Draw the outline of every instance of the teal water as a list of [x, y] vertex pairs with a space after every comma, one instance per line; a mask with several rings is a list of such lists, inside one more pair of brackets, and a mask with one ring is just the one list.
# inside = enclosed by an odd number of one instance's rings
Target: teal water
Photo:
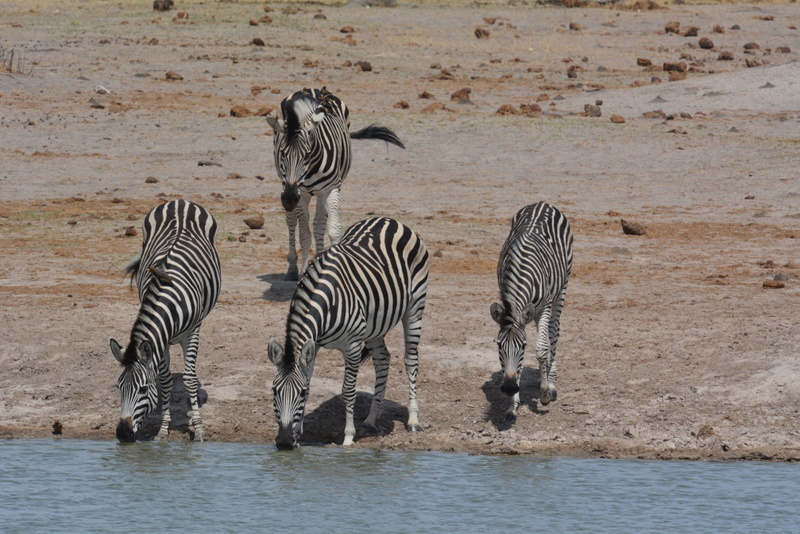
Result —
[[280, 452], [270, 445], [218, 443], [141, 443], [121, 445], [115, 442], [68, 440], [12, 440], [0, 442], [0, 533], [100, 532], [231, 532], [398, 533], [633, 532], [800, 532], [800, 466], [793, 464], [726, 462], [679, 462], [588, 459], [472, 456], [466, 454], [425, 452], [405, 453], [306, 447], [293, 452]]

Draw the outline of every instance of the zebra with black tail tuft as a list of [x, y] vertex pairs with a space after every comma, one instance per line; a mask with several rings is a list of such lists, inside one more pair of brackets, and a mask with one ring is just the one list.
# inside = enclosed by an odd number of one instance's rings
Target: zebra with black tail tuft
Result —
[[340, 99], [324, 89], [304, 89], [294, 93], [282, 101], [274, 116], [268, 116], [267, 121], [274, 131], [274, 156], [276, 169], [282, 184], [281, 202], [286, 212], [286, 220], [289, 232], [289, 244], [287, 280], [298, 280], [296, 241], [296, 229], [299, 223], [300, 244], [302, 251], [301, 276], [307, 267], [311, 244], [311, 231], [309, 225], [309, 206], [312, 196], [318, 198], [314, 222], [314, 236], [317, 254], [323, 250], [326, 227], [331, 244], [336, 244], [340, 237], [339, 202], [340, 188], [349, 171], [351, 163], [351, 139], [365, 139], [382, 140], [405, 149], [402, 142], [393, 131], [386, 127], [371, 125], [355, 132], [349, 132], [349, 110]]
[[353, 418], [356, 378], [360, 364], [371, 354], [376, 376], [372, 406], [364, 424], [367, 429], [377, 432], [377, 422], [381, 415], [390, 359], [383, 337], [401, 320], [405, 336], [405, 365], [409, 383], [408, 431], [420, 431], [416, 393], [418, 365], [418, 346], [427, 291], [428, 271], [428, 252], [419, 237], [407, 227], [390, 218], [374, 218], [359, 222], [345, 232], [340, 242], [318, 255], [310, 265], [296, 287], [287, 318], [285, 345], [271, 339], [268, 349], [269, 358], [278, 368], [273, 384], [274, 409], [279, 428], [276, 444], [279, 449], [294, 449], [302, 430], [302, 422], [317, 351], [321, 347], [341, 350], [345, 358], [345, 372], [342, 392], [346, 409], [344, 446], [352, 445], [355, 433]]
[[560, 328], [560, 319], [571, 269], [573, 239], [568, 220], [559, 210], [543, 201], [521, 209], [512, 219], [510, 233], [501, 251], [497, 272], [501, 301], [490, 306], [491, 316], [500, 326], [497, 342], [500, 362], [503, 373], [502, 391], [513, 398], [512, 406], [506, 413], [506, 420], [511, 421], [516, 418], [519, 402], [519, 385], [526, 344], [525, 326], [532, 321], [537, 325], [536, 350], [540, 376], [540, 402], [545, 406], [556, 399], [556, 349]]
[[183, 377], [191, 407], [190, 415], [196, 439], [202, 440], [204, 435], [198, 400], [199, 384], [196, 375], [196, 361], [201, 323], [215, 305], [219, 295], [221, 278], [219, 258], [214, 245], [218, 224], [207, 210], [188, 201], [177, 200], [165, 203], [153, 209], [144, 220], [142, 249], [126, 268], [126, 272], [136, 279], [141, 306], [127, 345], [124, 349], [114, 338], [109, 341], [113, 355], [124, 368], [117, 382], [121, 397], [121, 415], [116, 434], [120, 442], [133, 442], [146, 416], [155, 410], [160, 399], [162, 403], [162, 420], [157, 439], [166, 438], [171, 420], [169, 410], [172, 387], [169, 347], [174, 344], [181, 344], [185, 360]]

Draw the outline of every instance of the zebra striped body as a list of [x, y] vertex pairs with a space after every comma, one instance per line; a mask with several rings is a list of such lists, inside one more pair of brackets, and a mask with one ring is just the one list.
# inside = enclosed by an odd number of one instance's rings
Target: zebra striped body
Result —
[[311, 243], [311, 232], [309, 226], [309, 205], [312, 197], [317, 197], [317, 206], [314, 221], [314, 236], [317, 254], [323, 250], [326, 225], [331, 244], [338, 243], [341, 231], [339, 216], [339, 194], [342, 183], [349, 171], [351, 163], [351, 139], [379, 139], [405, 148], [398, 137], [388, 128], [372, 125], [356, 132], [349, 133], [349, 110], [338, 98], [324, 89], [306, 89], [294, 93], [282, 101], [274, 117], [269, 115], [266, 120], [274, 130], [274, 151], [275, 165], [283, 187], [281, 198], [289, 231], [289, 246], [287, 280], [298, 280], [296, 241], [296, 228], [299, 224], [302, 259], [300, 274], [307, 268]]
[[359, 366], [371, 354], [375, 366], [376, 380], [371, 410], [364, 424], [369, 430], [377, 430], [377, 421], [381, 415], [390, 359], [383, 337], [402, 320], [405, 336], [405, 365], [409, 383], [409, 417], [407, 427], [411, 432], [420, 430], [416, 397], [416, 381], [418, 365], [418, 346], [426, 297], [428, 274], [428, 251], [415, 232], [390, 218], [373, 218], [359, 222], [345, 232], [340, 242], [317, 256], [297, 285], [291, 302], [287, 321], [285, 346], [273, 339], [269, 345], [269, 357], [278, 369], [273, 385], [275, 415], [279, 426], [276, 444], [281, 449], [293, 449], [302, 431], [302, 421], [317, 350], [321, 347], [341, 350], [345, 358], [345, 373], [342, 392], [346, 407], [345, 446], [352, 444], [355, 431], [353, 420], [356, 379]]
[[533, 320], [537, 324], [536, 351], [540, 375], [540, 401], [545, 405], [556, 399], [556, 349], [560, 328], [560, 318], [571, 268], [573, 238], [568, 221], [559, 210], [543, 201], [521, 209], [512, 219], [510, 233], [502, 249], [497, 270], [501, 302], [492, 304], [490, 310], [492, 318], [500, 325], [497, 341], [503, 376], [502, 391], [513, 398], [512, 406], [506, 413], [506, 420], [514, 420], [519, 403], [519, 384], [523, 363], [526, 340], [525, 326]]
[[[220, 264], [214, 243], [218, 224], [207, 210], [188, 201], [178, 200], [165, 203], [153, 209], [143, 222], [143, 248], [126, 270], [136, 277], [141, 307], [131, 332], [129, 344], [124, 350], [113, 338], [110, 343], [112, 352], [124, 368], [117, 382], [121, 395], [121, 417], [116, 433], [119, 441], [135, 441], [135, 435], [146, 416], [155, 410], [160, 399], [162, 403], [162, 421], [158, 437], [167, 437], [170, 421], [169, 409], [172, 386], [170, 367], [169, 345], [181, 344], [185, 362], [183, 379], [190, 398], [192, 422], [197, 440], [204, 437], [197, 396], [199, 384], [196, 375], [196, 358], [201, 323], [215, 305], [220, 291]], [[159, 400], [158, 383], [162, 394]]]

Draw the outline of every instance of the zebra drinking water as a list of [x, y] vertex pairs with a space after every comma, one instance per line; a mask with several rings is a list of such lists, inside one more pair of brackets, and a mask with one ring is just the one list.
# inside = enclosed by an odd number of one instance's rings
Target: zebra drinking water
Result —
[[407, 227], [390, 218], [373, 218], [359, 222], [347, 230], [339, 243], [316, 256], [297, 285], [289, 308], [284, 346], [274, 339], [269, 342], [268, 356], [278, 369], [273, 384], [274, 409], [279, 428], [276, 444], [279, 449], [293, 449], [302, 431], [302, 422], [316, 355], [320, 347], [339, 349], [345, 356], [345, 370], [342, 393], [346, 408], [344, 447], [351, 445], [355, 434], [353, 419], [356, 379], [360, 364], [372, 353], [376, 377], [372, 405], [364, 425], [371, 430], [377, 430], [377, 422], [382, 412], [384, 394], [389, 371], [390, 356], [383, 338], [400, 320], [403, 324], [405, 337], [405, 365], [409, 383], [408, 431], [420, 431], [416, 393], [416, 381], [418, 369], [418, 346], [426, 297], [428, 274], [428, 251], [419, 237]]
[[268, 116], [267, 121], [274, 131], [274, 153], [275, 165], [283, 187], [281, 199], [289, 232], [289, 244], [287, 280], [298, 280], [296, 241], [296, 228], [298, 224], [302, 253], [301, 276], [307, 267], [311, 243], [311, 232], [309, 226], [309, 206], [312, 196], [317, 196], [317, 206], [314, 221], [314, 236], [317, 254], [323, 250], [326, 225], [331, 244], [336, 244], [340, 239], [339, 202], [340, 188], [349, 171], [351, 163], [351, 139], [370, 139], [381, 140], [405, 148], [395, 133], [388, 128], [372, 125], [355, 132], [349, 132], [349, 109], [334, 95], [323, 88], [301, 90], [284, 99], [276, 111], [276, 116]]
[[120, 442], [133, 442], [146, 416], [154, 411], [159, 401], [158, 380], [161, 388], [162, 420], [157, 439], [166, 438], [171, 418], [169, 410], [172, 387], [169, 345], [181, 344], [185, 360], [183, 378], [191, 406], [191, 419], [196, 439], [202, 440], [204, 435], [198, 400], [198, 381], [196, 375], [196, 360], [201, 322], [213, 308], [219, 296], [221, 279], [219, 258], [214, 243], [218, 224], [207, 210], [183, 199], [165, 203], [153, 209], [144, 220], [142, 249], [127, 267], [126, 272], [136, 277], [141, 306], [127, 346], [124, 350], [115, 339], [110, 340], [111, 352], [124, 368], [117, 382], [121, 397], [121, 417], [115, 434]]
[[513, 421], [516, 417], [519, 404], [519, 386], [526, 343], [525, 326], [534, 320], [537, 326], [536, 351], [540, 376], [540, 401], [545, 406], [556, 399], [556, 349], [560, 328], [560, 318], [571, 268], [573, 238], [568, 221], [560, 211], [546, 203], [540, 202], [521, 209], [512, 219], [510, 233], [501, 251], [497, 272], [501, 301], [490, 306], [491, 318], [500, 325], [497, 341], [503, 377], [501, 391], [513, 398], [512, 406], [506, 413], [506, 421]]

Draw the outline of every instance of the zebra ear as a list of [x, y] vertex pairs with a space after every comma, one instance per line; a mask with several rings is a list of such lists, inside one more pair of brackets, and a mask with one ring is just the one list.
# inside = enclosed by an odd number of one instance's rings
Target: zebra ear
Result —
[[152, 359], [153, 355], [153, 350], [152, 346], [149, 341], [145, 340], [139, 344], [138, 349], [139, 361], [145, 365], [149, 364]]
[[535, 319], [535, 306], [532, 302], [524, 308], [522, 312], [522, 319], [525, 324], [528, 324]]
[[118, 362], [122, 363], [123, 356], [123, 352], [122, 348], [116, 340], [112, 338], [110, 341], [110, 347], [113, 355]]
[[285, 121], [270, 115], [266, 116], [266, 121], [275, 132], [285, 134], [286, 132]]
[[301, 358], [304, 368], [307, 369], [311, 366], [316, 355], [316, 345], [313, 340], [308, 340], [304, 345], [301, 351]]
[[493, 302], [490, 307], [490, 314], [492, 318], [495, 322], [500, 323], [502, 319], [503, 315], [503, 309], [501, 304], [497, 302]]
[[268, 345], [268, 356], [271, 362], [278, 367], [282, 366], [284, 358], [284, 352], [283, 348], [277, 340], [271, 339]]

